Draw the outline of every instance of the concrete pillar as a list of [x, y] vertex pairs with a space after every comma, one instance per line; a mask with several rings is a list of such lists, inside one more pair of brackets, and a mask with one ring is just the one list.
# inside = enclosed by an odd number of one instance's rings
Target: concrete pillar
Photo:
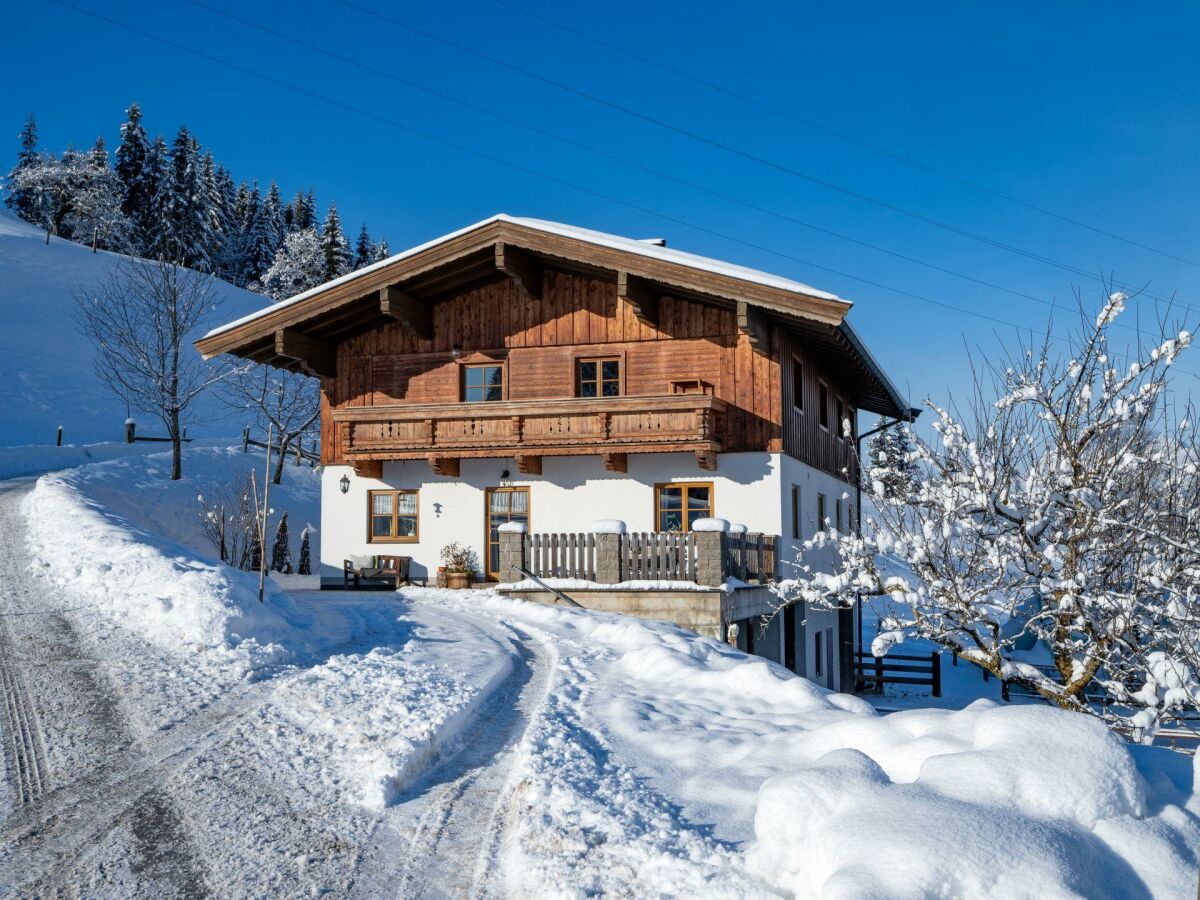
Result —
[[714, 531], [694, 532], [697, 555], [696, 568], [698, 584], [715, 587], [723, 586], [725, 580], [724, 561], [725, 533]]
[[499, 534], [499, 578], [504, 582], [512, 583], [521, 581], [525, 576], [519, 572], [517, 568], [527, 568], [525, 557], [525, 540], [526, 536], [525, 532], [501, 530]]
[[616, 584], [624, 580], [621, 570], [621, 556], [620, 552], [623, 535], [615, 533], [596, 533], [595, 538], [595, 579], [598, 584]]

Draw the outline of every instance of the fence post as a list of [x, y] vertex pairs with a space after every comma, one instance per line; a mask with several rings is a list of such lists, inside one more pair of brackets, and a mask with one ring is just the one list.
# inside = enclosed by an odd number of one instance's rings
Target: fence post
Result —
[[248, 452], [250, 437], [250, 426], [244, 426], [243, 435], [243, 454]]
[[1009, 684], [1007, 680], [1002, 680], [1001, 687], [1001, 694], [1003, 702], [1010, 702]]
[[525, 532], [500, 530], [499, 535], [499, 575], [502, 581], [513, 583], [521, 581], [524, 577], [517, 569], [528, 569], [525, 563], [525, 549], [527, 536]]
[[59, 425], [57, 428], [56, 446], [61, 447], [63, 438], [63, 426]]
[[136, 424], [132, 418], [128, 418], [125, 423], [125, 442], [132, 444], [135, 440]]
[[934, 650], [931, 655], [932, 689], [932, 696], [938, 698], [942, 696], [941, 669], [940, 662], [940, 653]]
[[725, 583], [727, 570], [726, 565], [726, 536], [724, 532], [694, 532], [696, 552], [696, 572], [695, 579], [698, 584], [710, 586], [721, 586]]
[[875, 685], [875, 693], [881, 696], [884, 692], [884, 683], [883, 658], [877, 656], [875, 659], [875, 674], [876, 678]]
[[622, 543], [627, 540], [628, 535], [604, 532], [595, 533], [594, 579], [597, 583], [606, 584], [616, 584], [624, 580], [621, 568], [622, 556]]

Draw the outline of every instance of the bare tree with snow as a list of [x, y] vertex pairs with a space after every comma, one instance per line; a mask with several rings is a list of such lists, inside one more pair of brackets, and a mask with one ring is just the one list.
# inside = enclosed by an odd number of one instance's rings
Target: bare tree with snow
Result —
[[275, 462], [272, 478], [274, 485], [281, 482], [287, 451], [306, 439], [310, 447], [317, 446], [320, 409], [320, 381], [315, 378], [262, 365], [239, 367], [223, 384], [220, 392], [223, 400], [230, 406], [249, 415], [263, 431], [273, 433]]
[[81, 332], [96, 344], [96, 375], [132, 406], [161, 419], [173, 445], [172, 481], [181, 478], [182, 417], [199, 396], [236, 370], [226, 365], [204, 361], [188, 344], [214, 307], [213, 279], [165, 261], [128, 259], [115, 266], [107, 279], [78, 297], [78, 322]]
[[[911, 451], [877, 460], [864, 473], [864, 488], [877, 508], [861, 535], [822, 531], [804, 545], [796, 576], [775, 586], [784, 604], [800, 600], [820, 606], [852, 605], [860, 596], [878, 611], [882, 629], [871, 648], [878, 657], [906, 639], [922, 638], [953, 651], [1010, 683], [1018, 683], [1064, 709], [1094, 713], [1147, 739], [1163, 721], [1200, 708], [1197, 656], [1197, 588], [1200, 584], [1200, 480], [1193, 414], [1169, 389], [1171, 365], [1191, 344], [1191, 334], [1157, 323], [1150, 341], [1138, 331], [1124, 362], [1109, 348], [1127, 297], [1115, 292], [1094, 319], [1084, 314], [1062, 353], [1048, 332], [1043, 342], [983, 368], [966, 414], [929, 403], [938, 440], [927, 442], [908, 432]], [[1032, 638], [1041, 643], [1050, 664], [1038, 667], [1016, 649]], [[833, 573], [818, 572], [809, 557], [829, 552], [837, 557]], [[1115, 706], [1091, 702], [1097, 691]], [[898, 477], [912, 489], [891, 491]]]

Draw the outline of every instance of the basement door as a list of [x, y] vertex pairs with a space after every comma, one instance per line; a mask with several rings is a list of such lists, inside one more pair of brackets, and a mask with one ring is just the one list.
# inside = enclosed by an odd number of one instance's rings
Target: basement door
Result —
[[486, 489], [486, 531], [487, 547], [486, 572], [488, 580], [499, 580], [499, 526], [509, 522], [519, 522], [525, 524], [528, 531], [530, 514], [529, 491], [528, 487], [499, 487]]

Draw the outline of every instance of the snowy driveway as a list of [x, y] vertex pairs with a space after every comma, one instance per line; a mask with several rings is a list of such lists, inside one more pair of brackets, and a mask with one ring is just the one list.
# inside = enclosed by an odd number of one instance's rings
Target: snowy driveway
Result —
[[[120, 627], [107, 626], [67, 602], [49, 580], [30, 571], [19, 503], [29, 484], [0, 482], [0, 668], [3, 797], [0, 801], [0, 894], [173, 897], [282, 895], [459, 896], [474, 884], [482, 891], [499, 841], [512, 749], [545, 691], [547, 668], [538, 641], [485, 617], [431, 607], [414, 610], [389, 597], [309, 601], [314, 626], [336, 642], [307, 663], [248, 679], [185, 655], [172, 655]], [[403, 726], [406, 712], [414, 724], [380, 752], [374, 729], [379, 715]], [[363, 785], [406, 785], [385, 803], [363, 802]], [[439, 666], [428, 665], [411, 638], [438, 649]], [[395, 761], [408, 759], [411, 772], [396, 771]], [[480, 715], [477, 698], [495, 698]], [[420, 696], [403, 694], [400, 680]]]

